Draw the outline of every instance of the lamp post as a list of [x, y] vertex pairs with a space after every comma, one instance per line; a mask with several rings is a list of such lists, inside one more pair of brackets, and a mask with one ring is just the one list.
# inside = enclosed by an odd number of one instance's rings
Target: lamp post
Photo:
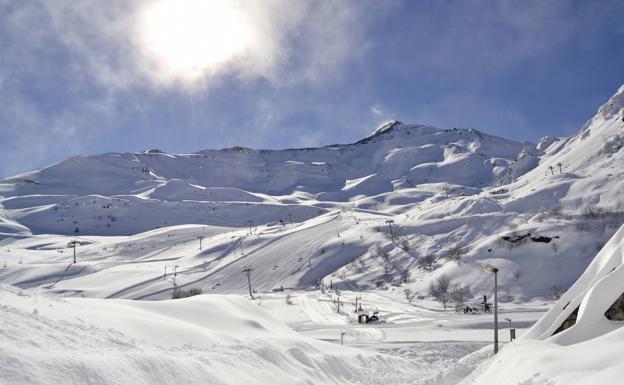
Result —
[[488, 263], [484, 268], [486, 272], [494, 273], [494, 354], [498, 353], [498, 305], [497, 284], [497, 274], [499, 269], [494, 266]]
[[512, 320], [509, 318], [505, 318], [505, 320], [509, 322], [510, 339], [510, 343], [511, 342], [513, 341], [512, 324]]

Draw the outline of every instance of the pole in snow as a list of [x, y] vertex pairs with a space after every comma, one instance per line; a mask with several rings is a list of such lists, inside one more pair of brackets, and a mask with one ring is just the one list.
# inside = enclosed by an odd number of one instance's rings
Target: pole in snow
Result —
[[76, 261], [76, 246], [78, 242], [74, 240], [73, 240], [68, 243], [68, 247], [73, 247], [73, 262], [75, 265]]
[[248, 265], [247, 265], [243, 267], [242, 272], [246, 275], [248, 284], [249, 295], [253, 301], [255, 299], [253, 295], [251, 285], [251, 281], [250, 276], [251, 278], [251, 272], [254, 270]]
[[513, 340], [513, 336], [514, 338], [512, 330], [512, 320], [509, 318], [505, 318], [505, 320], [509, 322], [510, 339], [510, 342], [514, 341]]
[[494, 299], [495, 297], [494, 304], [494, 354], [498, 353], [498, 306], [497, 283], [497, 274], [499, 269], [494, 266], [488, 263], [485, 267], [485, 271], [489, 272], [494, 273]]
[[392, 227], [392, 224], [394, 224], [394, 220], [389, 219], [384, 222], [388, 224], [391, 237], [391, 239], [395, 239], [394, 238]]
[[202, 241], [204, 237], [202, 236], [200, 236], [198, 237], [199, 241], [199, 249], [201, 252], [202, 248]]

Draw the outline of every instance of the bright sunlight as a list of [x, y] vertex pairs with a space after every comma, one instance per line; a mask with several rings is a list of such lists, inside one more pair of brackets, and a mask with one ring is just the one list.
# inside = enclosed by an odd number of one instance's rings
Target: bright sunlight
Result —
[[148, 6], [143, 12], [140, 24], [143, 42], [149, 53], [170, 76], [190, 80], [196, 79], [208, 72], [215, 72], [222, 65], [245, 51], [251, 44], [253, 35], [251, 26], [245, 16], [230, 0], [161, 0]]

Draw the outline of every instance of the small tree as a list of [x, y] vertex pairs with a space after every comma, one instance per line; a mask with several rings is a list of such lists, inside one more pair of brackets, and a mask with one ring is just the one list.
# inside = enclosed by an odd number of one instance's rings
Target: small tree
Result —
[[418, 262], [419, 267], [420, 267], [424, 270], [429, 271], [433, 270], [433, 267], [435, 263], [435, 257], [432, 255], [425, 255], [425, 256], [419, 259]]
[[465, 253], [465, 252], [461, 247], [457, 246], [455, 246], [448, 251], [447, 258], [450, 262], [451, 261], [457, 262], [458, 265], [460, 265], [462, 260]]
[[409, 252], [411, 247], [408, 239], [407, 238], [403, 238], [401, 241], [401, 247], [405, 252]]
[[606, 211], [604, 208], [596, 206], [592, 204], [588, 204], [584, 209], [583, 214], [584, 217], [588, 219], [595, 219], [600, 218], [605, 216]]
[[551, 292], [555, 300], [556, 299], [557, 300], [561, 298], [561, 297], [565, 292], [566, 291], [563, 287], [563, 286], [556, 284], [558, 285], [553, 285], [550, 289]]
[[465, 289], [460, 285], [458, 285], [451, 291], [450, 295], [451, 299], [455, 305], [455, 310], [456, 312], [460, 312], [465, 307], [466, 301]]
[[430, 291], [432, 295], [435, 299], [443, 303], [444, 310], [446, 310], [449, 299], [449, 293], [451, 286], [451, 280], [447, 276], [443, 274], [440, 278], [437, 279], [431, 284]]
[[406, 268], [401, 270], [401, 283], [408, 283], [410, 279], [410, 273], [409, 269]]
[[405, 295], [407, 300], [411, 302], [411, 301], [413, 298], [413, 293], [411, 289], [407, 288], [404, 289], [404, 293]]

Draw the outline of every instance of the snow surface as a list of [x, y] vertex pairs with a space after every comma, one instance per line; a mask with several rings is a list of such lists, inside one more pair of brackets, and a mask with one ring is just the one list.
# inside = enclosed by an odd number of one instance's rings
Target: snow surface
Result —
[[[520, 340], [506, 346], [499, 355], [485, 362], [461, 384], [547, 384], [551, 385], [564, 384], [619, 384], [624, 374], [624, 364], [621, 359], [624, 349], [624, 321], [610, 320], [604, 314], [624, 292], [624, 226], [622, 226], [595, 258], [578, 280], [532, 328], [522, 336]], [[562, 331], [557, 331], [571, 313], [578, 308], [578, 315], [575, 324]]]

